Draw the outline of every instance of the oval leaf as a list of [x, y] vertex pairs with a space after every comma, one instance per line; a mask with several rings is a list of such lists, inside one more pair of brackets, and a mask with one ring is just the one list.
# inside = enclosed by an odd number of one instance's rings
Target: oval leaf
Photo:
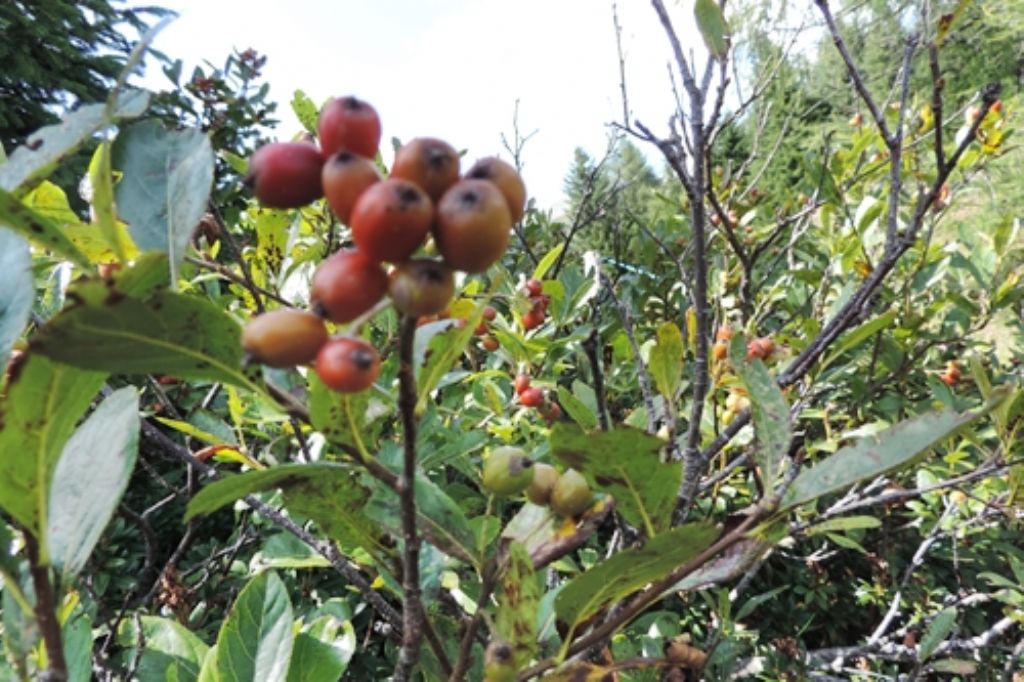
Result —
[[524, 545], [517, 542], [509, 543], [507, 566], [501, 578], [501, 589], [498, 595], [498, 608], [495, 623], [496, 633], [498, 637], [512, 646], [515, 665], [518, 669], [522, 669], [535, 656], [538, 642], [537, 635], [537, 616], [541, 594], [541, 587], [537, 579], [531, 557]]
[[241, 370], [242, 354], [239, 325], [223, 310], [208, 300], [161, 290], [145, 300], [127, 296], [101, 282], [93, 281], [77, 287], [67, 294], [75, 302], [50, 321], [33, 341], [32, 348], [47, 357], [79, 367], [128, 374], [168, 374], [183, 378], [219, 381], [261, 391]]
[[617, 508], [631, 525], [642, 527], [650, 535], [668, 526], [682, 474], [682, 464], [661, 462], [659, 453], [665, 445], [663, 441], [642, 431], [626, 428], [621, 428], [605, 433], [588, 432], [567, 423], [556, 423], [550, 432], [550, 443], [553, 456], [563, 463], [578, 470], [600, 489], [608, 492], [616, 498]]
[[948, 409], [916, 417], [897, 424], [875, 436], [863, 438], [855, 444], [841, 449], [812, 468], [806, 469], [797, 476], [782, 502], [780, 509], [785, 509], [805, 503], [824, 495], [842, 490], [860, 481], [880, 475], [903, 465], [948, 437], [962, 427], [978, 419], [995, 406], [991, 402], [985, 406], [962, 414]]
[[5, 227], [17, 232], [27, 239], [56, 254], [66, 258], [80, 267], [87, 269], [92, 267], [91, 262], [75, 245], [67, 235], [62, 227], [47, 217], [35, 211], [21, 202], [12, 194], [0, 189], [0, 227]]
[[204, 133], [195, 129], [169, 131], [156, 121], [144, 121], [128, 127], [118, 135], [113, 148], [113, 165], [124, 174], [116, 189], [115, 196], [119, 213], [129, 226], [129, 231], [140, 249], [165, 251], [169, 257], [174, 282], [177, 265], [183, 260], [189, 239], [206, 210], [213, 182], [214, 157], [209, 139]]
[[730, 345], [730, 360], [749, 395], [756, 442], [755, 460], [760, 469], [764, 489], [770, 494], [774, 489], [788, 453], [792, 432], [788, 403], [777, 384], [761, 360], [747, 362], [745, 358], [746, 345], [743, 337], [737, 334]]
[[683, 367], [684, 345], [681, 331], [674, 323], [666, 322], [657, 329], [657, 342], [651, 350], [648, 368], [660, 393], [668, 400], [673, 400], [681, 382], [681, 375]]
[[569, 581], [556, 597], [555, 606], [558, 617], [572, 627], [592, 615], [611, 602], [622, 598], [667, 575], [712, 544], [720, 533], [712, 524], [695, 523], [678, 527], [649, 540], [642, 548], [624, 550]]
[[[191, 682], [197, 679], [200, 669], [209, 649], [206, 644], [186, 628], [174, 620], [153, 616], [143, 615], [139, 617], [141, 632], [137, 629], [135, 619], [129, 618], [122, 620], [117, 637], [118, 644], [125, 649], [128, 660], [135, 656], [139, 656], [136, 674], [139, 680], [164, 680], [174, 679], [180, 682]], [[143, 646], [142, 652], [137, 652], [140, 642]]]
[[0, 367], [6, 367], [10, 350], [23, 331], [28, 319], [35, 293], [31, 267], [30, 251], [24, 239], [10, 230], [0, 229]]
[[[91, 104], [80, 107], [65, 116], [60, 123], [42, 128], [30, 136], [24, 145], [15, 149], [0, 170], [0, 189], [19, 196], [37, 181], [48, 176], [56, 167], [92, 138], [96, 132], [111, 122], [107, 115], [107, 104]], [[142, 90], [128, 90], [120, 94], [114, 108], [113, 119], [136, 118], [144, 113], [149, 103], [149, 93]]]
[[715, 57], [720, 59], [726, 56], [729, 47], [728, 40], [730, 30], [722, 10], [714, 0], [697, 0], [695, 6], [695, 15], [697, 26], [708, 49]]
[[49, 551], [51, 563], [62, 572], [65, 579], [70, 579], [81, 570], [113, 514], [128, 484], [138, 452], [139, 420], [137, 391], [132, 387], [125, 387], [109, 395], [68, 440], [56, 465], [49, 491], [49, 508], [45, 538]]
[[41, 528], [45, 528], [46, 509], [40, 504], [48, 498], [46, 492], [63, 446], [73, 431], [77, 422], [101, 387], [106, 375], [98, 372], [88, 372], [65, 365], [57, 364], [42, 356], [31, 353], [20, 370], [15, 372], [7, 389], [7, 396], [0, 408], [0, 505], [19, 523], [38, 537]]
[[286, 588], [274, 572], [269, 572], [258, 576], [249, 582], [238, 596], [221, 628], [217, 642], [215, 670], [220, 680], [250, 680], [254, 682], [286, 681], [294, 642], [292, 609]]

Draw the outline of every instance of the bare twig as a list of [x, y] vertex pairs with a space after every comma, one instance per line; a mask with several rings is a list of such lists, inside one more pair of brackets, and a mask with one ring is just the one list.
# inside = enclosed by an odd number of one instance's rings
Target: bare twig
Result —
[[[282, 512], [268, 505], [252, 494], [243, 498], [257, 513], [283, 528], [325, 557], [337, 571], [354, 585], [370, 605], [380, 613], [397, 631], [401, 623], [400, 615], [370, 584], [354, 565], [344, 558], [333, 543], [320, 540], [285, 516]], [[205, 476], [216, 479], [219, 475], [214, 467], [195, 458], [190, 451], [176, 443], [148, 421], [142, 421], [142, 436], [159, 448], [165, 454], [191, 465]]]
[[403, 432], [403, 468], [398, 485], [403, 542], [402, 567], [403, 608], [402, 613], [402, 643], [393, 677], [398, 682], [411, 679], [413, 670], [419, 658], [421, 645], [424, 634], [424, 616], [421, 599], [419, 572], [420, 537], [417, 531], [415, 494], [417, 417], [415, 411], [417, 400], [413, 359], [413, 350], [416, 325], [416, 316], [405, 316], [402, 320], [399, 335], [399, 403]]

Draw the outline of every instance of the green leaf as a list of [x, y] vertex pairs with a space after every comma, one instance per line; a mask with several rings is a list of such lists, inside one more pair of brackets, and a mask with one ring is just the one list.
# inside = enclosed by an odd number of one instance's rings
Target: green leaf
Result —
[[875, 517], [867, 516], [852, 516], [830, 519], [813, 526], [807, 531], [807, 535], [812, 536], [824, 533], [828, 533], [836, 531], [841, 531], [867, 529], [873, 529], [881, 526], [881, 521]]
[[822, 363], [822, 369], [829, 366], [849, 350], [855, 347], [891, 324], [897, 318], [897, 311], [890, 310], [849, 332], [838, 340], [833, 351]]
[[554, 265], [564, 249], [564, 243], [559, 243], [548, 251], [540, 260], [536, 266], [532, 275], [532, 279], [543, 280], [550, 269]]
[[657, 342], [651, 350], [648, 364], [648, 368], [660, 393], [669, 401], [674, 400], [680, 384], [685, 350], [681, 331], [673, 322], [665, 322], [657, 329]]
[[788, 404], [779, 387], [761, 360], [757, 359], [747, 363], [745, 356], [745, 339], [737, 333], [729, 347], [730, 362], [737, 372], [749, 396], [756, 441], [755, 460], [760, 469], [766, 493], [773, 491], [780, 475], [787, 456], [792, 435], [792, 431]]
[[373, 391], [364, 391], [353, 394], [340, 393], [325, 386], [314, 373], [310, 372], [308, 377], [309, 385], [309, 407], [312, 426], [332, 442], [353, 447], [358, 443], [368, 441], [370, 435], [367, 425], [383, 414], [393, 414], [392, 410], [373, 398]]
[[677, 492], [681, 481], [682, 469], [680, 464], [662, 462], [659, 454], [664, 445], [663, 441], [640, 430], [622, 428], [604, 433], [593, 433], [565, 423], [556, 423], [550, 432], [550, 443], [552, 454], [559, 461], [581, 472], [600, 489], [605, 490], [617, 498], [617, 509], [630, 524], [641, 527], [650, 535], [669, 526]]
[[572, 419], [584, 429], [589, 431], [597, 428], [598, 420], [595, 414], [578, 398], [562, 386], [558, 386], [557, 390], [558, 394], [558, 401]]
[[[31, 610], [31, 605], [25, 610], [15, 597], [13, 589], [4, 589], [0, 594], [0, 608], [3, 626], [2, 631], [5, 654], [7, 658], [16, 660], [23, 669], [26, 665], [26, 660], [41, 637], [35, 615]], [[27, 562], [26, 561], [16, 575], [10, 576], [16, 581], [22, 593], [29, 602], [34, 602], [33, 584], [29, 574]], [[9, 578], [4, 576], [5, 581]]]
[[269, 536], [259, 554], [251, 561], [261, 569], [290, 569], [319, 568], [330, 567], [330, 562], [324, 557], [291, 533], [282, 532]]
[[319, 116], [319, 112], [316, 105], [303, 90], [299, 89], [294, 91], [290, 105], [296, 117], [305, 130], [311, 134], [316, 135]]
[[294, 642], [292, 609], [285, 586], [274, 572], [268, 572], [255, 577], [240, 592], [218, 634], [215, 670], [218, 678], [225, 681], [242, 680], [257, 682], [286, 681]]
[[867, 553], [864, 547], [854, 540], [846, 536], [833, 533], [825, 533], [825, 536], [831, 541], [842, 548], [856, 551], [866, 555]]
[[184, 520], [210, 513], [250, 494], [267, 490], [280, 489], [284, 490], [285, 504], [290, 512], [309, 517], [318, 523], [325, 534], [345, 544], [361, 546], [368, 552], [384, 552], [380, 531], [362, 512], [371, 494], [358, 483], [356, 471], [350, 467], [333, 463], [290, 464], [226, 477], [205, 486], [188, 504]]
[[217, 664], [217, 652], [218, 648], [215, 643], [207, 652], [202, 664], [197, 680], [197, 682], [220, 682], [216, 668]]
[[108, 396], [68, 440], [56, 465], [48, 494], [49, 508], [45, 537], [51, 563], [70, 581], [83, 567], [117, 507], [130, 479], [138, 452], [139, 420], [139, 401], [135, 387], [124, 387]]
[[220, 445], [225, 443], [225, 439], [219, 436], [199, 428], [188, 422], [160, 417], [156, 417], [157, 421], [170, 428], [202, 442], [212, 445]]
[[862, 480], [873, 478], [902, 466], [948, 437], [964, 426], [974, 422], [994, 407], [995, 403], [991, 402], [986, 405], [968, 412], [958, 413], [948, 409], [919, 416], [897, 424], [875, 436], [863, 438], [855, 444], [841, 449], [813, 467], [804, 470], [797, 476], [782, 502], [780, 510], [800, 505], [827, 494], [842, 490]]
[[[200, 669], [210, 648], [193, 633], [175, 620], [146, 615], [139, 617], [140, 633], [134, 618], [122, 619], [117, 635], [118, 645], [125, 649], [125, 658], [130, 661], [135, 655], [139, 656], [136, 674], [140, 682], [162, 682], [167, 679], [174, 679], [180, 682], [194, 682], [198, 677]], [[141, 652], [137, 648], [143, 644]]]
[[558, 525], [554, 513], [547, 507], [540, 506], [527, 502], [519, 510], [506, 525], [501, 534], [502, 538], [521, 543], [531, 555], [535, 555], [547, 544], [557, 540], [556, 533]]
[[743, 604], [734, 616], [734, 620], [738, 622], [742, 620], [754, 612], [760, 605], [773, 599], [779, 594], [790, 588], [787, 584], [782, 586], [754, 596], [747, 600]]
[[90, 203], [94, 214], [94, 221], [104, 239], [116, 256], [118, 262], [127, 263], [129, 251], [134, 248], [129, 239], [118, 223], [117, 212], [114, 201], [114, 192], [111, 161], [111, 143], [105, 139], [97, 148], [89, 167], [89, 177], [92, 194]]
[[7, 367], [10, 350], [22, 333], [28, 320], [35, 294], [30, 251], [26, 242], [14, 232], [0, 228], [0, 367]]
[[339, 680], [347, 668], [348, 662], [343, 652], [307, 633], [301, 632], [295, 638], [293, 651], [287, 677], [288, 682], [304, 682], [312, 680]]
[[171, 267], [172, 283], [176, 280], [178, 266], [184, 257], [189, 239], [206, 211], [213, 181], [214, 158], [209, 138], [199, 130], [189, 129], [169, 131], [156, 121], [143, 121], [127, 128], [118, 135], [113, 148], [113, 163], [123, 174], [115, 193], [119, 213], [128, 224], [130, 233], [141, 250], [159, 250], [167, 253]]
[[85, 269], [91, 269], [92, 265], [88, 258], [73, 243], [61, 226], [25, 205], [12, 194], [0, 189], [0, 228], [9, 228], [42, 247], [70, 260], [76, 265]]
[[[491, 297], [503, 281], [502, 276], [496, 276], [488, 293], [479, 299], [475, 308], [462, 328], [453, 326], [444, 332], [433, 335], [425, 345], [423, 366], [418, 369], [416, 377], [419, 395], [416, 410], [417, 414], [422, 414], [425, 409], [431, 393], [450, 370], [455, 362], [464, 352], [470, 341], [474, 336], [474, 329], [481, 321], [484, 309], [488, 304]], [[417, 330], [417, 337], [424, 330], [431, 324]], [[416, 357], [421, 357], [417, 351]]]
[[71, 614], [61, 627], [61, 642], [67, 668], [67, 682], [89, 682], [92, 678], [92, 625], [90, 617], [79, 602], [75, 607]]
[[712, 524], [694, 523], [674, 528], [648, 540], [644, 547], [624, 550], [601, 562], [568, 582], [555, 600], [555, 608], [559, 618], [569, 624], [572, 628], [610, 603], [628, 596], [647, 585], [664, 577], [711, 545], [720, 533]]
[[[480, 565], [481, 561], [477, 549], [477, 541], [462, 509], [437, 485], [423, 475], [417, 475], [414, 485], [416, 502], [417, 522], [420, 530], [429, 542], [443, 552], [475, 565]], [[400, 501], [393, 491], [377, 485], [367, 509], [367, 515], [381, 526], [390, 529], [393, 534], [401, 537]]]
[[121, 374], [168, 374], [187, 379], [207, 379], [241, 386], [259, 393], [263, 392], [241, 371], [242, 353], [239, 324], [222, 309], [208, 300], [167, 291], [159, 291], [144, 301], [109, 289], [104, 282], [91, 281], [74, 288], [67, 295], [75, 303], [53, 318], [33, 340], [32, 349], [52, 359], [86, 369], [104, 370]]
[[515, 668], [522, 669], [536, 655], [538, 642], [537, 633], [537, 617], [541, 593], [541, 589], [528, 551], [521, 543], [513, 542], [508, 545], [507, 567], [501, 577], [495, 628], [496, 635], [512, 646]]
[[978, 664], [974, 661], [961, 659], [941, 659], [933, 663], [930, 667], [932, 671], [942, 673], [971, 676], [977, 673]]
[[[99, 224], [84, 223], [71, 207], [63, 190], [58, 186], [48, 181], [42, 181], [21, 199], [24, 204], [62, 229], [74, 245], [93, 263], [105, 263], [117, 261], [118, 256], [102, 233]], [[129, 260], [139, 258], [138, 250], [132, 242], [125, 225], [118, 221], [114, 226], [118, 234], [118, 240], [127, 251], [125, 255]]]
[[[15, 373], [8, 386], [6, 399], [0, 407], [0, 506], [20, 524], [38, 537], [41, 529], [46, 527], [46, 502], [52, 474], [65, 443], [105, 380], [105, 373], [83, 371], [66, 365], [57, 364], [40, 355], [30, 353], [20, 371]], [[45, 543], [40, 550], [45, 552]]]
[[[0, 190], [20, 196], [38, 181], [46, 177], [64, 161], [91, 139], [95, 133], [110, 123], [107, 118], [106, 104], [91, 104], [80, 107], [65, 116], [60, 123], [41, 128], [29, 137], [25, 144], [12, 152], [7, 162], [0, 169]], [[149, 93], [142, 90], [126, 90], [121, 94], [115, 107], [113, 119], [135, 118], [143, 114], [149, 105]]]
[[697, 25], [707, 48], [712, 55], [719, 59], [724, 58], [727, 54], [729, 46], [730, 29], [727, 23], [722, 10], [714, 0], [697, 0], [694, 11]]
[[922, 636], [918, 646], [918, 660], [923, 661], [927, 660], [955, 629], [958, 612], [955, 607], [949, 607], [939, 612], [932, 621], [928, 628]]

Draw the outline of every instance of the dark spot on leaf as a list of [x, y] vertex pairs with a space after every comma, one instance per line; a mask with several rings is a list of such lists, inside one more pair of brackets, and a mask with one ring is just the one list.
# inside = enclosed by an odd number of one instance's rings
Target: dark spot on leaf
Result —
[[44, 142], [43, 139], [37, 138], [36, 139], [30, 140], [26, 143], [26, 147], [31, 150], [35, 151], [41, 148]]
[[104, 305], [113, 306], [118, 304], [125, 299], [125, 295], [117, 290], [111, 290], [108, 294], [104, 301]]
[[582, 468], [582, 465], [586, 463], [587, 459], [586, 454], [564, 449], [558, 449], [557, 454], [558, 458], [564, 461], [574, 468]]
[[614, 485], [627, 486], [627, 482], [625, 479], [603, 475], [595, 475], [595, 482], [602, 487], [608, 487]]
[[44, 230], [43, 226], [38, 223], [34, 221], [30, 223], [30, 229], [34, 232], [38, 234], [43, 232]]

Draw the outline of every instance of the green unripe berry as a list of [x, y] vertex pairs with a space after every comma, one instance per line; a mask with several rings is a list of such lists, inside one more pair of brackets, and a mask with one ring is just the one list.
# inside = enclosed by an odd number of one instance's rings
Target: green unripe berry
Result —
[[526, 492], [528, 499], [534, 504], [541, 506], [548, 504], [555, 486], [559, 478], [559, 473], [555, 468], [547, 464], [541, 463], [536, 463], [533, 468], [534, 472], [533, 478]]
[[525, 490], [533, 480], [534, 472], [533, 462], [528, 458], [523, 450], [519, 448], [505, 446], [494, 449], [484, 464], [482, 479], [483, 485], [486, 490], [499, 497], [517, 494]]
[[590, 488], [585, 478], [578, 472], [573, 469], [569, 469], [560, 476], [551, 493], [550, 505], [553, 511], [564, 517], [575, 517], [590, 507], [593, 496]]

